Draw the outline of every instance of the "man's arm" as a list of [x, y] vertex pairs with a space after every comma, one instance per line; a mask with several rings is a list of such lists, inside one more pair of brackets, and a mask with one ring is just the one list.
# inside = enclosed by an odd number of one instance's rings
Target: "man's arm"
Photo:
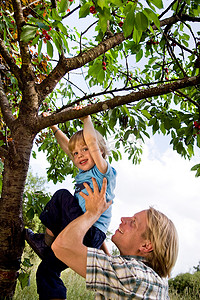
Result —
[[92, 178], [94, 190], [94, 193], [89, 186], [85, 182], [84, 185], [89, 195], [87, 195], [82, 192], [79, 194], [85, 199], [86, 205], [86, 212], [66, 226], [64, 230], [60, 233], [53, 243], [52, 245], [52, 249], [58, 259], [59, 259], [81, 276], [86, 277], [87, 257], [87, 247], [83, 245], [83, 239], [86, 233], [91, 226], [97, 221], [100, 216], [111, 204], [111, 202], [107, 203], [105, 197], [107, 182], [106, 178], [103, 179], [103, 184], [100, 192], [98, 186], [96, 180]]
[[96, 133], [90, 117], [91, 116], [87, 116], [87, 117], [82, 118], [82, 120], [84, 124], [83, 132], [85, 141], [87, 146], [94, 161], [98, 169], [101, 173], [105, 174], [107, 170], [107, 163], [105, 159], [103, 157], [100, 149], [98, 145]]

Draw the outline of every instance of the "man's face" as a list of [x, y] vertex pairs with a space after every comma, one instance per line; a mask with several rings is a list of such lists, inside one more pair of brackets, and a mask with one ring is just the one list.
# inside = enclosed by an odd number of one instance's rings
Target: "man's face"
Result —
[[137, 213], [132, 217], [122, 217], [121, 219], [121, 223], [112, 238], [113, 243], [119, 248], [121, 256], [122, 255], [143, 255], [142, 251], [144, 246], [146, 242], [145, 238], [142, 236], [145, 232], [147, 228], [147, 214], [146, 210], [140, 211], [142, 212]]
[[73, 155], [73, 161], [76, 166], [77, 167], [82, 170], [85, 171], [87, 171], [91, 169], [95, 164], [95, 163], [90, 153], [86, 144], [81, 141], [82, 142], [77, 142], [75, 145], [75, 147], [72, 153]]

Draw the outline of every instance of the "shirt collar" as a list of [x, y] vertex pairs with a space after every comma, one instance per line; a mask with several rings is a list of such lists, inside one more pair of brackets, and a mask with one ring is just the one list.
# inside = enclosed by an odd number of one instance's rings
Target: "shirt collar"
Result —
[[147, 261], [145, 257], [139, 256], [128, 255], [124, 255], [124, 257], [122, 254], [122, 257], [128, 260], [135, 259], [141, 261], [145, 263], [147, 263]]

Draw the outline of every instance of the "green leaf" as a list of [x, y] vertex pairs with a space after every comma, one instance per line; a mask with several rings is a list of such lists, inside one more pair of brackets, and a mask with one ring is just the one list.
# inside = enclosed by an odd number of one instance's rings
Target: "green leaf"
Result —
[[143, 31], [139, 31], [135, 28], [134, 27], [133, 34], [133, 39], [136, 44], [139, 44], [140, 41], [143, 33]]
[[103, 82], [105, 78], [105, 72], [102, 68], [98, 73], [97, 75], [97, 79], [99, 83], [103, 83]]
[[29, 220], [32, 220], [34, 217], [34, 212], [33, 208], [31, 208], [27, 211], [26, 215]]
[[172, 126], [171, 121], [169, 118], [165, 118], [164, 121], [164, 127], [166, 130], [170, 130]]
[[160, 21], [158, 17], [151, 9], [147, 8], [146, 7], [143, 11], [143, 12], [145, 15], [149, 20], [150, 22], [154, 21], [153, 22], [159, 30], [160, 28]]
[[29, 282], [30, 274], [30, 272], [26, 273], [23, 273], [23, 272], [19, 274], [18, 279], [20, 283], [22, 290], [27, 286], [28, 286]]
[[59, 35], [57, 35], [57, 36], [54, 40], [56, 47], [59, 53], [61, 54], [62, 46], [62, 41]]
[[53, 55], [53, 47], [51, 43], [47, 40], [47, 45], [46, 43], [47, 47], [47, 53], [52, 59]]
[[38, 22], [35, 23], [39, 26], [38, 27], [47, 31], [49, 30], [49, 26], [47, 26], [47, 25], [43, 23], [38, 21]]
[[104, 0], [97, 0], [97, 2], [98, 6], [102, 8], [102, 11], [105, 6], [106, 1]]
[[31, 46], [33, 46], [38, 43], [38, 42], [40, 38], [39, 34], [38, 36], [36, 36], [33, 40], [31, 44]]
[[142, 12], [138, 12], [135, 17], [135, 26], [138, 31], [145, 31], [148, 27], [149, 23], [148, 19], [144, 13]]
[[52, 10], [52, 19], [56, 21], [60, 21], [61, 22], [62, 21], [62, 17], [59, 16], [57, 11], [54, 7]]
[[152, 117], [150, 113], [146, 110], [141, 110], [142, 114], [148, 119], [151, 119]]
[[68, 3], [69, 3], [68, 0], [61, 0], [60, 5], [59, 13], [63, 13], [67, 10], [69, 6]]
[[33, 26], [29, 25], [24, 25], [22, 28], [22, 32], [20, 38], [20, 40], [24, 42], [28, 42], [34, 38], [35, 38], [36, 30], [37, 32], [38, 27]]
[[159, 127], [159, 122], [156, 120], [155, 124], [153, 126], [153, 134], [157, 133], [155, 132], [158, 131]]
[[123, 5], [122, 1], [120, 0], [110, 0], [110, 2], [114, 4], [114, 5], [118, 7], [122, 7]]
[[66, 49], [68, 53], [70, 52], [67, 40], [63, 37], [62, 38], [63, 42]]
[[41, 39], [38, 45], [38, 56], [41, 52], [42, 46], [43, 43]]
[[58, 21], [57, 26], [61, 31], [63, 33], [66, 35], [68, 35], [68, 32], [65, 26], [60, 22], [59, 23]]
[[99, 24], [103, 33], [105, 33], [107, 29], [107, 21], [108, 19], [104, 16], [106, 15], [100, 14], [99, 15]]
[[127, 130], [125, 133], [123, 138], [125, 139], [123, 140], [127, 140], [130, 134], [134, 133], [133, 132], [132, 130]]
[[200, 134], [197, 134], [197, 145], [200, 149]]
[[136, 55], [136, 62], [139, 62], [143, 56], [143, 51], [141, 48], [140, 50]]
[[85, 18], [88, 14], [89, 16], [90, 10], [89, 9], [91, 5], [91, 4], [87, 2], [83, 5], [82, 5], [79, 11], [79, 18]]
[[158, 8], [161, 9], [163, 8], [163, 5], [162, 0], [149, 0], [151, 1], [147, 1], [150, 6], [152, 5], [150, 4], [152, 4]]
[[112, 150], [112, 154], [114, 159], [116, 160], [114, 161], [118, 161], [119, 160], [118, 153]]
[[134, 11], [132, 8], [127, 15], [124, 22], [123, 27], [124, 36], [127, 37], [130, 35], [131, 35], [132, 32], [134, 27], [134, 20], [135, 16]]
[[194, 165], [191, 169], [192, 171], [196, 171], [196, 170], [200, 169], [200, 164], [198, 164]]

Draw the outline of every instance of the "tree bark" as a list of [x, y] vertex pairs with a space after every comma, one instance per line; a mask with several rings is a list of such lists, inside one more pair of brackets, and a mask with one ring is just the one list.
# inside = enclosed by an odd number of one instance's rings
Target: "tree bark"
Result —
[[0, 200], [0, 233], [1, 231], [0, 240], [0, 299], [12, 299], [15, 289], [18, 272], [24, 247], [23, 227], [22, 208], [23, 192], [28, 169], [30, 156], [33, 142], [33, 135], [30, 135], [25, 127], [22, 128], [15, 133], [14, 132], [12, 141], [8, 145], [8, 154], [4, 161], [3, 184], [2, 194]]

